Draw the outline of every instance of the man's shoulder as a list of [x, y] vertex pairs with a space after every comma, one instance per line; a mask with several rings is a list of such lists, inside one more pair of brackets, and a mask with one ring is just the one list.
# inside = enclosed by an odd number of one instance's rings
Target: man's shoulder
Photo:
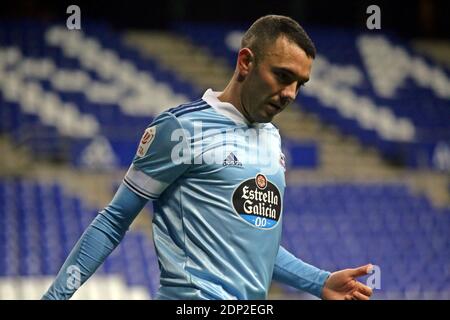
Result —
[[171, 121], [175, 121], [183, 128], [189, 131], [193, 131], [196, 127], [199, 131], [199, 128], [206, 129], [225, 130], [236, 125], [233, 120], [225, 116], [216, 110], [216, 109], [203, 99], [199, 99], [192, 102], [181, 105], [177, 107], [168, 109], [164, 113], [166, 118], [171, 117]]
[[185, 118], [189, 118], [189, 115], [193, 113], [208, 109], [211, 107], [205, 103], [202, 99], [198, 99], [193, 101], [178, 105], [179, 106], [169, 108], [163, 111], [156, 116], [155, 117], [149, 126], [159, 125], [163, 124], [165, 126], [176, 124], [179, 126], [184, 122], [186, 123]]
[[182, 104], [176, 107], [171, 108], [165, 111], [166, 112], [172, 115], [177, 118], [187, 115], [204, 110], [211, 108], [211, 106], [201, 98], [187, 103]]

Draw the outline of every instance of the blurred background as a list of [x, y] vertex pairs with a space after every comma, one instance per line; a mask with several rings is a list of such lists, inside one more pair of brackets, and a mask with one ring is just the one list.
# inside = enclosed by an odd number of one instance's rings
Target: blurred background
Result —
[[[331, 271], [371, 262], [380, 268], [375, 277], [364, 279], [376, 286], [373, 299], [450, 299], [450, 33], [450, 2], [435, 0], [398, 1], [204, 1], [168, 0], [159, 2], [81, 1], [74, 3], [59, 1], [3, 1], [0, 5], [0, 299], [39, 299], [46, 290], [73, 246], [100, 209], [109, 203], [134, 155], [142, 132], [158, 113], [181, 103], [196, 99], [208, 88], [221, 91], [232, 74], [241, 35], [257, 17], [267, 14], [287, 14], [300, 22], [316, 44], [318, 53], [314, 63], [312, 77], [293, 105], [276, 119], [284, 144], [288, 170], [284, 210], [283, 245], [307, 262]], [[149, 299], [156, 293], [159, 280], [159, 270], [151, 236], [152, 206], [150, 202], [133, 224], [125, 239], [90, 280], [74, 296], [78, 299]], [[268, 296], [273, 299], [309, 299], [313, 297], [274, 283]], [[377, 4], [381, 12], [381, 30], [367, 29], [367, 6]], [[81, 30], [68, 30], [66, 23], [73, 12], [65, 12], [71, 3], [79, 6]]]

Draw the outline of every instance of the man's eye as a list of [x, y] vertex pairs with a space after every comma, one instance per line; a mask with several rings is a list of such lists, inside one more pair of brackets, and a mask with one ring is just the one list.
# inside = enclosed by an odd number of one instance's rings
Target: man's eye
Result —
[[290, 81], [290, 77], [283, 73], [277, 73], [277, 76], [280, 82], [285, 83], [289, 83]]

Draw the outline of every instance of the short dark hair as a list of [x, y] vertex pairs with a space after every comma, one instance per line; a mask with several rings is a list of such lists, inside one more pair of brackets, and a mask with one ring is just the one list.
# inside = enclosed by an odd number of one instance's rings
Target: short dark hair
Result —
[[256, 61], [260, 57], [264, 57], [264, 49], [266, 48], [267, 44], [275, 42], [280, 36], [285, 36], [288, 40], [293, 42], [303, 49], [308, 56], [314, 59], [316, 54], [316, 49], [313, 42], [303, 28], [296, 21], [289, 17], [278, 15], [268, 15], [262, 17], [255, 21], [245, 33], [241, 41], [241, 48], [250, 48], [255, 55]]

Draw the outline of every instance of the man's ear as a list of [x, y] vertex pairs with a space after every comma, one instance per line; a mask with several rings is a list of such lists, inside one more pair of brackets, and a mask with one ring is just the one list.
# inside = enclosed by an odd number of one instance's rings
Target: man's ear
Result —
[[245, 78], [254, 66], [255, 62], [255, 60], [253, 52], [248, 48], [241, 48], [238, 54], [238, 58], [237, 65], [239, 73], [239, 76]]

